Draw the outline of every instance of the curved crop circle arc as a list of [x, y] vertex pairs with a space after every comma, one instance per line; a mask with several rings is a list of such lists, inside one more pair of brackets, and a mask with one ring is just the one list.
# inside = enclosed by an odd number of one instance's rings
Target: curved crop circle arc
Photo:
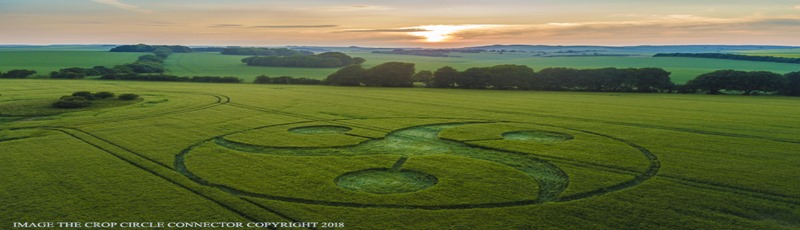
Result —
[[[543, 203], [539, 200], [530, 199], [505, 202], [461, 204], [429, 205], [387, 204], [379, 204], [335, 201], [279, 196], [244, 191], [224, 184], [216, 184], [199, 177], [191, 172], [186, 166], [185, 157], [195, 148], [209, 142], [213, 142], [217, 138], [256, 129], [288, 125], [292, 125], [316, 122], [333, 121], [364, 120], [367, 119], [333, 119], [327, 120], [305, 121], [271, 125], [236, 131], [207, 139], [188, 147], [176, 155], [174, 167], [177, 171], [196, 183], [203, 185], [217, 188], [233, 195], [268, 199], [289, 202], [342, 207], [363, 208], [385, 208], [408, 209], [440, 210], [449, 209], [494, 208], [498, 208], [531, 205]], [[596, 132], [560, 126], [527, 122], [509, 121], [485, 120], [478, 122], [474, 119], [464, 118], [473, 122], [468, 123], [510, 123], [531, 124], [564, 129], [607, 138], [622, 143], [639, 151], [650, 163], [647, 169], [641, 174], [630, 180], [607, 187], [558, 198], [552, 202], [561, 202], [577, 200], [609, 193], [637, 185], [655, 176], [661, 167], [656, 155], [645, 148], [627, 140]], [[386, 118], [367, 118], [370, 119], [395, 119], [408, 117], [388, 117]], [[397, 130], [393, 132], [414, 127], [413, 126]], [[428, 124], [419, 126], [435, 125]]]

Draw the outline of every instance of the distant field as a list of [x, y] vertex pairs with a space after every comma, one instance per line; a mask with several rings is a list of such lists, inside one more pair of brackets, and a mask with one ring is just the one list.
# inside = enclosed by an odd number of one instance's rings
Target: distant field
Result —
[[800, 179], [796, 174], [800, 163], [800, 98], [660, 94], [598, 93], [271, 85], [132, 82], [85, 80], [76, 81], [4, 79], [0, 81], [0, 113], [23, 105], [46, 107], [48, 101], [77, 90], [106, 91], [141, 94], [142, 102], [115, 107], [47, 115], [0, 116], [0, 228], [9, 228], [11, 222], [75, 221], [148, 222], [170, 221], [303, 222], [325, 222], [352, 229], [723, 229], [800, 229]]
[[741, 53], [750, 55], [767, 56], [785, 57], [790, 58], [800, 58], [800, 49], [784, 49], [782, 50], [763, 50], [745, 51], [741, 51]]
[[239, 60], [250, 56], [230, 55], [222, 55], [218, 53], [199, 52], [197, 53], [176, 53], [172, 55], [166, 60], [165, 65], [170, 74], [182, 76], [232, 76], [242, 78], [247, 82], [251, 82], [256, 76], [265, 75], [272, 77], [286, 76], [322, 79], [339, 69], [337, 68], [298, 68], [276, 67], [264, 67], [248, 66]]
[[[653, 58], [648, 56], [612, 57], [535, 57], [527, 53], [506, 53], [454, 54], [462, 57], [431, 57], [354, 52], [349, 55], [356, 57], [362, 57], [366, 59], [365, 67], [371, 67], [385, 62], [396, 61], [416, 63], [416, 70], [434, 70], [444, 66], [451, 66], [462, 71], [471, 67], [481, 67], [505, 64], [527, 65], [536, 70], [549, 67], [595, 68], [613, 67], [624, 68], [661, 67], [671, 72], [673, 81], [677, 83], [682, 83], [699, 75], [721, 69], [733, 69], [750, 71], [763, 70], [785, 73], [800, 70], [800, 66], [792, 64], [710, 59], [684, 58]], [[0, 48], [0, 72], [12, 69], [33, 69], [45, 75], [52, 71], [67, 67], [90, 67], [98, 65], [112, 66], [132, 62], [143, 53], [116, 53], [97, 51], [107, 47], [89, 47], [79, 51], [80, 47], [64, 46], [65, 47], [35, 48]], [[169, 74], [181, 76], [232, 76], [241, 78], [250, 83], [256, 76], [265, 75], [273, 77], [286, 76], [322, 79], [337, 70], [336, 68], [307, 68], [261, 67], [247, 66], [239, 60], [248, 56], [222, 55], [217, 53], [200, 52], [196, 53], [175, 53], [164, 62]], [[789, 57], [800, 54], [795, 50], [780, 50], [776, 51], [757, 51], [775, 55]]]
[[50, 72], [69, 67], [78, 67], [89, 68], [95, 66], [107, 66], [112, 67], [115, 65], [134, 62], [141, 53], [113, 53], [105, 51], [97, 51], [55, 50], [41, 48], [43, 49], [27, 49], [23, 50], [13, 49], [0, 49], [0, 71], [6, 71], [14, 69], [29, 69], [36, 70], [41, 75], [48, 75]]

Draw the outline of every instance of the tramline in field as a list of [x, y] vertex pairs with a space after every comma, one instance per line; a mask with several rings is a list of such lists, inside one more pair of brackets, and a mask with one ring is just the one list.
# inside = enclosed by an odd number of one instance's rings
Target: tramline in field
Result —
[[3, 182], [9, 204], [31, 212], [4, 211], [2, 221], [61, 219], [86, 222], [99, 218], [111, 221], [141, 221], [340, 222], [357, 229], [390, 228], [447, 228], [455, 226], [474, 228], [548, 228], [570, 223], [578, 228], [626, 226], [645, 228], [664, 226], [702, 228], [793, 228], [800, 198], [792, 172], [799, 159], [793, 153], [800, 140], [796, 139], [797, 99], [786, 97], [748, 97], [693, 95], [496, 91], [445, 89], [401, 89], [310, 86], [222, 85], [179, 83], [68, 81], [12, 80], [1, 86], [0, 107], [38, 104], [78, 90], [125, 92], [140, 94], [142, 99], [131, 104], [54, 114], [3, 115], [0, 132], [0, 173], [13, 176]]

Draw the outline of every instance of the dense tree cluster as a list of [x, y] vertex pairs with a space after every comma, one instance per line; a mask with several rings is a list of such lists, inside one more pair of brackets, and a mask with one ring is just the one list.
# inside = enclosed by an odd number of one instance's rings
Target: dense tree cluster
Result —
[[81, 108], [90, 106], [92, 103], [87, 99], [83, 97], [77, 96], [62, 96], [57, 102], [53, 103], [52, 107], [59, 108]]
[[490, 67], [476, 67], [460, 72], [451, 67], [446, 66], [435, 71], [432, 80], [425, 82], [428, 87], [443, 88], [492, 89], [518, 89], [525, 90], [529, 89], [542, 90], [573, 91], [621, 92], [637, 91], [642, 92], [667, 91], [671, 89], [673, 85], [669, 78], [670, 73], [660, 68], [628, 68], [622, 69], [612, 68], [592, 69], [546, 68], [536, 72], [524, 65], [498, 65]]
[[422, 83], [426, 85], [433, 85], [434, 73], [425, 69], [414, 74], [412, 78], [414, 82], [418, 82]]
[[286, 48], [270, 48], [248, 47], [228, 47], [223, 49], [219, 52], [224, 55], [240, 55], [263, 56], [285, 56], [308, 55], [313, 55], [314, 53], [309, 51], [297, 50], [290, 49]]
[[700, 75], [680, 87], [680, 92], [690, 92], [701, 91], [710, 94], [719, 94], [725, 91], [740, 92], [745, 95], [750, 95], [759, 92], [766, 93], [779, 92], [780, 94], [798, 96], [798, 91], [800, 91], [798, 87], [798, 76], [800, 72], [795, 72], [784, 75], [766, 71], [749, 71], [751, 72], [732, 70], [720, 70]]
[[239, 78], [233, 77], [205, 76], [182, 77], [171, 75], [158, 74], [156, 75], [149, 75], [130, 73], [118, 73], [114, 74], [109, 74], [101, 76], [99, 79], [104, 80], [122, 80], [145, 81], [156, 81], [179, 82], [195, 82], [218, 83], [240, 83], [243, 81]]
[[61, 69], [50, 73], [50, 78], [59, 79], [81, 79], [90, 76], [113, 75], [118, 74], [141, 73], [162, 73], [166, 71], [163, 65], [164, 60], [170, 56], [173, 52], [171, 49], [164, 47], [158, 47], [153, 50], [153, 54], [147, 54], [138, 57], [137, 61], [131, 63], [119, 65], [110, 68], [102, 66], [97, 66], [90, 68], [73, 67]]
[[34, 70], [30, 70], [21, 69], [17, 70], [11, 70], [5, 73], [0, 72], [0, 78], [26, 78], [36, 73], [36, 71]]
[[174, 53], [171, 49], [163, 47], [159, 48], [158, 48], [152, 52], [158, 57], [161, 58], [162, 63], [163, 61], [163, 60], [170, 56], [173, 52]]
[[373, 67], [369, 69], [364, 69], [359, 65], [349, 65], [328, 76], [324, 81], [325, 84], [340, 86], [356, 86], [363, 85], [370, 86], [393, 87], [409, 87], [413, 86], [415, 72], [413, 63], [393, 62], [388, 62]]
[[118, 69], [122, 73], [126, 73], [130, 72], [135, 73], [162, 73], [166, 71], [166, 70], [161, 63], [153, 62], [141, 62], [137, 61], [137, 62], [116, 66], [115, 69]]
[[670, 90], [674, 86], [669, 77], [670, 73], [660, 68], [628, 68], [622, 69], [612, 68], [590, 69], [546, 68], [537, 73], [531, 83], [531, 89], [551, 90], [587, 91], [626, 92], [634, 91], [643, 92], [666, 91]]
[[192, 48], [193, 52], [220, 52], [227, 48], [225, 47], [202, 47], [198, 48]]
[[192, 49], [186, 46], [172, 45], [173, 46], [165, 45], [154, 45], [138, 44], [136, 45], [122, 45], [111, 49], [110, 52], [153, 52], [159, 49], [167, 49], [175, 53], [191, 53]]
[[[102, 76], [98, 79], [105, 80], [125, 80], [148, 81], [194, 82], [227, 83], [241, 83], [241, 79], [234, 77], [206, 76], [181, 77], [163, 74], [166, 70], [163, 65], [164, 60], [176, 51], [169, 47], [163, 46], [153, 48], [153, 54], [147, 54], [138, 57], [137, 61], [131, 63], [119, 65], [109, 68], [102, 66], [97, 66], [90, 68], [71, 67], [52, 72], [50, 78], [73, 79], [78, 79], [90, 76]], [[145, 46], [138, 46], [143, 50], [150, 50]]]
[[[72, 95], [63, 96], [56, 102], [52, 106], [56, 108], [80, 108], [87, 107], [92, 105], [92, 101], [97, 100], [102, 100], [114, 97], [114, 93], [105, 91], [101, 92], [97, 92], [93, 93], [88, 91], [78, 91], [71, 94]], [[134, 94], [123, 94], [119, 96], [119, 100], [132, 100], [138, 98], [138, 95]], [[130, 95], [135, 95], [135, 98], [129, 99]]]
[[672, 89], [673, 85], [669, 78], [670, 73], [660, 68], [632, 68], [620, 69], [614, 68], [592, 69], [546, 68], [537, 73], [529, 67], [522, 65], [500, 65], [489, 67], [480, 67], [470, 68], [462, 72], [448, 66], [443, 67], [433, 72], [429, 71], [421, 71], [415, 74], [413, 63], [388, 62], [366, 70], [357, 64], [345, 67], [327, 77], [325, 84], [344, 86], [359, 86], [410, 87], [415, 82], [420, 82], [428, 87], [441, 88], [490, 89], [520, 89], [584, 91], [627, 92], [633, 91], [644, 92], [667, 91]]
[[159, 56], [153, 55], [141, 55], [143, 56], [139, 56], [136, 62], [148, 62], [163, 63], [165, 58]]
[[114, 69], [108, 68], [104, 66], [96, 66], [91, 68], [87, 68], [73, 67], [61, 69], [58, 71], [54, 71], [50, 73], [50, 78], [61, 79], [80, 79], [89, 76], [99, 76], [105, 74], [115, 73], [119, 71]]
[[785, 75], [786, 79], [784, 87], [779, 91], [780, 94], [790, 96], [800, 96], [800, 71], [796, 72], [792, 72]]
[[337, 52], [328, 52], [315, 55], [305, 55], [283, 56], [255, 56], [242, 59], [243, 62], [250, 66], [261, 66], [284, 67], [294, 67], [317, 68], [330, 68], [341, 67], [353, 64], [359, 64], [365, 60], [362, 58], [353, 58], [343, 53]]
[[351, 65], [342, 68], [328, 76], [324, 81], [325, 84], [333, 85], [338, 86], [358, 86], [362, 84], [363, 80], [366, 70], [362, 66], [358, 65]]
[[311, 85], [318, 85], [322, 83], [322, 81], [317, 79], [301, 78], [295, 78], [288, 76], [275, 77], [271, 77], [264, 75], [256, 77], [253, 83], [258, 84], [288, 84]]
[[121, 100], [134, 100], [139, 98], [139, 95], [130, 93], [124, 93], [126, 94], [121, 94], [117, 97]]
[[800, 58], [791, 58], [768, 56], [758, 56], [744, 55], [721, 53], [659, 53], [653, 56], [656, 57], [681, 57], [704, 58], [724, 59], [733, 60], [738, 60], [753, 61], [766, 62], [789, 63], [800, 63]]
[[392, 87], [409, 87], [413, 86], [413, 76], [415, 73], [414, 63], [392, 62], [388, 62], [373, 67], [365, 71], [363, 83], [367, 86]]

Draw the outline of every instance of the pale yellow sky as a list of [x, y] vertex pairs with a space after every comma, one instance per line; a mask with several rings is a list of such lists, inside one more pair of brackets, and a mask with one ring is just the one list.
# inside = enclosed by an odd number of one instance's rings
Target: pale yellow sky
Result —
[[240, 0], [236, 1], [182, 0], [161, 1], [151, 0], [86, 0], [66, 1], [44, 0], [0, 0], [0, 30], [4, 31], [0, 44], [126, 44], [131, 43], [209, 45], [249, 45], [280, 46], [284, 45], [418, 47], [455, 47], [494, 44], [607, 45], [680, 44], [745, 44], [800, 45], [800, 1], [681, 0], [667, 1], [646, 1], [614, 0], [610, 1], [562, 0], [525, 1], [517, 0], [478, 1], [472, 0], [450, 1], [356, 1], [352, 0], [332, 1], [313, 0], [275, 1]]

